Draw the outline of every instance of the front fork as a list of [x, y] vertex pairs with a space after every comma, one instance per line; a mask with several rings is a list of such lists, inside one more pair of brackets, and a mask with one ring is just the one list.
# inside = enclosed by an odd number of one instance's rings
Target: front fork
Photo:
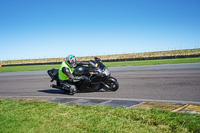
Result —
[[109, 86], [103, 82], [100, 84], [103, 84], [106, 88], [110, 88], [110, 86]]

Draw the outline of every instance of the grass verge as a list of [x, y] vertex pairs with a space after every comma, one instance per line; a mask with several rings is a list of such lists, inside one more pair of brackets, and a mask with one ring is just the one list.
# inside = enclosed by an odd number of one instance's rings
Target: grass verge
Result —
[[14, 66], [0, 67], [0, 73], [3, 72], [11, 72], [26, 71], [34, 71], [43, 70], [47, 70], [53, 68], [59, 68], [60, 65], [30, 65], [28, 66]]
[[196, 57], [198, 58], [188, 58], [172, 59], [168, 59], [152, 60], [148, 60], [136, 61], [132, 61], [116, 62], [106, 62], [105, 65], [109, 67], [120, 66], [132, 66], [147, 65], [152, 65], [167, 64], [171, 64], [186, 63], [195, 63], [200, 62], [200, 57]]
[[129, 109], [120, 107], [118, 108], [106, 106], [91, 106], [69, 105], [62, 104], [58, 103], [38, 102], [24, 102], [20, 101], [0, 100], [0, 132], [40, 132], [68, 132], [72, 133], [79, 132], [96, 132], [94, 133], [125, 132], [129, 133], [132, 132], [138, 133], [155, 132], [182, 132], [180, 133], [194, 132], [198, 133], [200, 130], [200, 115], [195, 114], [177, 113], [173, 113], [173, 112], [155, 109], [146, 110], [137, 108], [135, 109]]
[[[152, 65], [165, 64], [169, 64], [186, 63], [193, 63], [200, 62], [200, 57], [196, 57], [198, 58], [189, 58], [173, 59], [168, 59], [152, 60], [135, 61], [131, 61], [115, 62], [105, 62], [104, 64], [108, 67], [126, 66], [130, 66], [147, 65]], [[32, 65], [28, 66], [12, 66], [4, 67], [0, 67], [0, 73], [3, 72], [9, 72], [26, 71], [32, 71], [43, 70], [47, 70], [53, 68], [59, 68], [60, 65]]]
[[[200, 55], [200, 48], [195, 48], [197, 49], [191, 49], [179, 50], [163, 51], [151, 52], [139, 53], [121, 54], [113, 55], [109, 55], [97, 56], [103, 60], [123, 59], [128, 59], [145, 58], [150, 58], [159, 57], [164, 59], [164, 57], [170, 57], [170, 56], [174, 57], [181, 56], [185, 57], [195, 55]], [[65, 58], [46, 58], [44, 59], [30, 59], [18, 60], [14, 60], [0, 61], [0, 65], [18, 64], [23, 64], [38, 63], [57, 62], [61, 62], [65, 60]], [[77, 57], [77, 59], [81, 61], [85, 61], [89, 60], [94, 59], [95, 56], [90, 56], [86, 57]]]

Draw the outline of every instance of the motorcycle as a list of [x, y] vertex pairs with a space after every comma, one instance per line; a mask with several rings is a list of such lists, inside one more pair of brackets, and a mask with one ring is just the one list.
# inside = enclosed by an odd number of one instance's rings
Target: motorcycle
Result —
[[[86, 66], [77, 66], [74, 71], [73, 74], [75, 76], [86, 76], [87, 78], [87, 80], [81, 80], [77, 82], [73, 82], [76, 87], [78, 91], [86, 91], [84, 92], [98, 91], [102, 89], [106, 91], [117, 91], [119, 87], [119, 84], [116, 78], [112, 77], [109, 69], [102, 63], [101, 59], [95, 57], [94, 60], [90, 60], [90, 65]], [[47, 71], [48, 74], [51, 78], [51, 82], [56, 81], [56, 85], [54, 84], [51, 85], [52, 88], [56, 88], [65, 91], [69, 91], [72, 86], [67, 86], [68, 89], [66, 89], [66, 86], [60, 82], [59, 78], [58, 77], [58, 73], [59, 69], [54, 69], [54, 68], [52, 69]], [[77, 92], [75, 91], [69, 94], [75, 95], [74, 94]]]

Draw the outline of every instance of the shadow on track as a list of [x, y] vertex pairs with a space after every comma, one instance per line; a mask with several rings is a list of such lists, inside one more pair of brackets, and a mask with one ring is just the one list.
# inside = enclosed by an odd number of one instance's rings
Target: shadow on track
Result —
[[54, 89], [56, 90], [52, 89], [47, 89], [49, 90], [38, 90], [38, 92], [48, 93], [55, 94], [67, 94], [67, 92], [63, 92], [65, 91]]
[[[44, 90], [38, 90], [38, 92], [48, 93], [53, 94], [60, 94], [67, 95], [65, 94], [70, 95], [69, 92], [65, 91], [67, 92], [57, 89], [47, 89], [49, 90], [46, 89]], [[75, 93], [93, 93], [98, 92], [98, 93], [102, 92], [106, 92], [104, 90], [101, 90], [97, 91], [79, 91]]]

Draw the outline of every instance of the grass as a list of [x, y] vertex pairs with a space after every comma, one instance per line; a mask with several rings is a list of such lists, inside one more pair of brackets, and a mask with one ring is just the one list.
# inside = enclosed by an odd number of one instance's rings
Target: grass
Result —
[[107, 106], [91, 106], [69, 105], [62, 104], [58, 103], [38, 102], [26, 102], [18, 101], [0, 100], [0, 132], [4, 133], [13, 132], [17, 133], [20, 132], [30, 132], [28, 133], [40, 132], [44, 133], [47, 132], [58, 133], [62, 132], [71, 133], [86, 133], [90, 132], [101, 133], [110, 133], [115, 132], [132, 133], [130, 132], [139, 133], [143, 133], [150, 132], [148, 133], [173, 132], [177, 132], [186, 133], [190, 132], [197, 133], [200, 131], [200, 115], [195, 114], [177, 113], [173, 113], [173, 112], [155, 109], [147, 110], [137, 108], [133, 109], [129, 109], [121, 107], [116, 108]]
[[[147, 65], [152, 65], [165, 64], [169, 64], [186, 63], [193, 63], [200, 62], [200, 57], [195, 57], [197, 58], [189, 58], [173, 59], [168, 59], [152, 60], [135, 61], [130, 61], [114, 62], [105, 62], [104, 64], [108, 67], [125, 66], [130, 66]], [[60, 65], [58, 64], [56, 65], [38, 65], [22, 66], [12, 66], [4, 67], [0, 67], [0, 73], [3, 72], [8, 72], [25, 71], [30, 71], [47, 70], [53, 68], [59, 68]]]
[[[161, 57], [178, 56], [196, 55], [200, 55], [200, 48], [196, 48], [198, 49], [193, 49], [179, 50], [163, 51], [151, 52], [139, 53], [121, 54], [113, 55], [109, 55], [97, 56], [99, 57], [103, 60], [123, 59], [138, 58], [158, 57], [159, 57], [163, 58]], [[17, 64], [22, 64], [35, 63], [39, 63], [56, 62], [61, 62], [66, 59], [64, 58], [47, 58], [43, 59], [30, 59], [18, 60], [14, 60], [0, 61], [0, 65]], [[86, 57], [78, 57], [77, 56], [78, 60], [83, 61], [90, 60], [94, 58], [94, 56], [90, 56]]]
[[25, 71], [32, 71], [47, 70], [53, 68], [59, 68], [60, 65], [31, 65], [29, 66], [12, 66], [4, 67], [0, 67], [0, 73], [3, 72], [10, 72]]
[[115, 62], [106, 62], [105, 65], [109, 67], [118, 66], [132, 66], [147, 65], [154, 65], [167, 64], [171, 64], [186, 63], [195, 63], [200, 62], [200, 57], [196, 57], [198, 58], [188, 58], [172, 59], [165, 59], [153, 60], [149, 60], [135, 61], [131, 61]]

